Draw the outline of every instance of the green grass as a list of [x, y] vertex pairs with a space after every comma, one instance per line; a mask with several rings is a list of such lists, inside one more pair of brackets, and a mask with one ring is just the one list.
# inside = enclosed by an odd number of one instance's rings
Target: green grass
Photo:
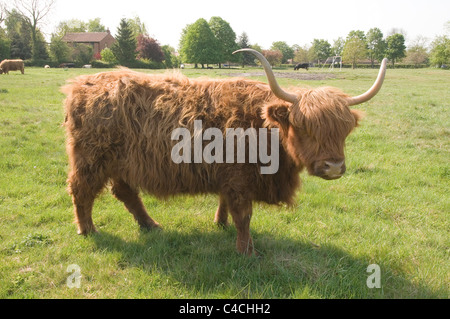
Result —
[[[67, 158], [65, 152], [62, 102], [65, 96], [58, 90], [68, 78], [98, 70], [72, 70], [27, 68], [24, 76], [16, 72], [0, 77], [0, 298], [449, 298], [450, 136], [450, 72], [433, 69], [409, 70], [388, 70], [384, 86], [376, 98], [360, 107], [367, 114], [361, 125], [347, 140], [347, 174], [339, 180], [325, 181], [302, 173], [303, 187], [293, 208], [255, 204], [251, 230], [260, 257], [244, 257], [234, 252], [236, 233], [234, 226], [224, 231], [213, 224], [217, 196], [177, 197], [163, 202], [145, 194], [144, 201], [150, 215], [164, 226], [164, 231], [142, 232], [122, 205], [106, 191], [96, 200], [93, 217], [99, 233], [86, 238], [77, 235], [73, 219], [71, 198], [66, 191]], [[377, 70], [335, 70], [336, 78], [318, 81], [280, 80], [281, 85], [336, 86], [351, 94], [360, 94], [372, 85]], [[381, 288], [368, 289], [366, 282], [369, 275], [366, 270], [370, 264], [379, 264], [381, 271]], [[66, 283], [68, 277], [67, 266], [77, 264], [82, 275], [80, 288], [69, 288]], [[189, 76], [220, 76], [241, 70], [188, 70], [182, 72]]]

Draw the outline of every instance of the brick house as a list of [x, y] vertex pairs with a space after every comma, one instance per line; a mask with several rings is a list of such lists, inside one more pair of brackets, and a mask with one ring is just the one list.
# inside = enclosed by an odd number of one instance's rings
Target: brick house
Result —
[[92, 32], [70, 33], [66, 33], [62, 39], [69, 44], [78, 43], [89, 45], [91, 45], [93, 49], [93, 55], [94, 57], [99, 55], [101, 51], [105, 48], [110, 48], [115, 41], [114, 37], [111, 35], [109, 29], [105, 32]]

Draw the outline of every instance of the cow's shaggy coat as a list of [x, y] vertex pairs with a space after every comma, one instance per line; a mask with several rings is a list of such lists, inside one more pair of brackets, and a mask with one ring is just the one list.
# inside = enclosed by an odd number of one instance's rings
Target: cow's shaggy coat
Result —
[[[299, 172], [305, 168], [312, 174], [321, 176], [323, 160], [344, 160], [344, 140], [357, 124], [359, 113], [348, 108], [346, 100], [348, 96], [333, 88], [297, 89], [293, 92], [301, 97], [301, 101], [293, 105], [276, 97], [265, 83], [244, 79], [189, 79], [180, 74], [148, 75], [122, 69], [115, 71], [78, 77], [63, 89], [67, 96], [65, 103], [67, 145], [70, 167], [68, 186], [73, 198], [79, 233], [86, 234], [95, 230], [91, 215], [94, 200], [107, 183], [111, 181], [113, 194], [122, 201], [141, 226], [147, 228], [160, 227], [148, 215], [138, 194], [140, 190], [162, 198], [178, 194], [219, 193], [219, 207], [216, 213], [215, 221], [226, 226], [228, 213], [232, 216], [238, 231], [237, 246], [239, 252], [250, 254], [254, 251], [249, 231], [253, 200], [274, 204], [286, 203], [292, 204], [295, 192], [300, 185]], [[279, 169], [275, 174], [261, 175], [260, 164], [218, 163], [185, 163], [175, 164], [171, 158], [171, 149], [178, 142], [170, 140], [172, 131], [179, 127], [186, 127], [192, 133], [194, 120], [202, 120], [203, 129], [214, 127], [225, 132], [226, 128], [272, 128], [280, 128]]]

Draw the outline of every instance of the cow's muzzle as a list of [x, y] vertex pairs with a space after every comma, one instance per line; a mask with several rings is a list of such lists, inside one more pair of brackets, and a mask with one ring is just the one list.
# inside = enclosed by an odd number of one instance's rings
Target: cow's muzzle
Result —
[[339, 161], [325, 160], [323, 161], [317, 161], [314, 165], [314, 175], [322, 178], [327, 180], [331, 180], [340, 178], [345, 172], [346, 170], [345, 161], [343, 160]]

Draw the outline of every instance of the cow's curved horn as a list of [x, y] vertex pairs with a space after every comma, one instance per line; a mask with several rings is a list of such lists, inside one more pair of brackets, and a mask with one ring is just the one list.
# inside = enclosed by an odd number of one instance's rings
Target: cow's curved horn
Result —
[[299, 98], [295, 95], [288, 93], [281, 89], [277, 82], [271, 67], [269, 63], [263, 55], [259, 52], [248, 48], [243, 48], [232, 53], [234, 54], [240, 52], [247, 52], [251, 53], [256, 56], [263, 66], [268, 79], [269, 85], [273, 93], [279, 98], [283, 100], [294, 104], [298, 102]]
[[371, 88], [368, 91], [361, 95], [354, 97], [352, 97], [348, 98], [348, 105], [350, 106], [360, 104], [365, 102], [369, 100], [375, 96], [381, 88], [382, 85], [385, 77], [387, 61], [387, 58], [384, 58], [381, 64], [378, 76], [375, 82]]

